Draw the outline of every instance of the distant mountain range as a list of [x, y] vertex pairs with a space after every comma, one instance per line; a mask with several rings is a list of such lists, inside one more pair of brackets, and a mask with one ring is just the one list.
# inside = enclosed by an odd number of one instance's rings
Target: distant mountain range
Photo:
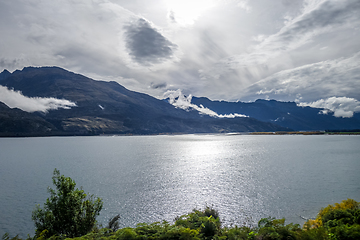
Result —
[[324, 109], [298, 106], [295, 102], [281, 102], [273, 100], [258, 100], [249, 103], [241, 102], [212, 101], [207, 98], [192, 97], [191, 102], [193, 104], [207, 108], [219, 114], [232, 114], [236, 113], [243, 114], [261, 121], [272, 123], [298, 131], [321, 130], [343, 130], [360, 129], [360, 113], [354, 113], [354, 116], [350, 118], [335, 117], [333, 112], [327, 109], [326, 110], [327, 114], [321, 113]]
[[[281, 126], [275, 122], [263, 121], [250, 117], [224, 118], [216, 118], [193, 111], [188, 111], [177, 108], [166, 102], [142, 93], [131, 91], [115, 82], [96, 81], [82, 75], [76, 74], [57, 67], [28, 67], [21, 70], [17, 70], [12, 73], [6, 70], [0, 73], [0, 85], [16, 91], [20, 91], [24, 96], [35, 99], [46, 100], [50, 98], [63, 99], [73, 102], [76, 106], [54, 109], [44, 112], [38, 111], [30, 113], [16, 108], [10, 108], [0, 101], [0, 136], [40, 136], [63, 135], [87, 135], [110, 134], [151, 134], [174, 133], [216, 133], [270, 131], [289, 131], [288, 127]], [[192, 100], [207, 100], [202, 98]], [[216, 103], [209, 100], [208, 103]]]

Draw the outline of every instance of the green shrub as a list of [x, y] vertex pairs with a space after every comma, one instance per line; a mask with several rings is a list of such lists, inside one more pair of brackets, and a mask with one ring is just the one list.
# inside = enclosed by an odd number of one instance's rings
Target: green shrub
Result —
[[200, 240], [199, 236], [199, 232], [196, 230], [182, 227], [178, 227], [174, 226], [173, 227], [168, 229], [163, 235], [161, 239], [172, 240]]
[[278, 240], [276, 239], [283, 240], [294, 240], [298, 239], [300, 234], [302, 230], [298, 224], [291, 224], [285, 225], [285, 219], [281, 219], [263, 218], [258, 223], [258, 232], [257, 234], [258, 238], [266, 240]]
[[[180, 226], [198, 231], [203, 239], [211, 239], [219, 234], [221, 226], [220, 220], [218, 214], [218, 212], [212, 208], [208, 207], [206, 207], [206, 209], [202, 211], [200, 210], [194, 209], [191, 213], [184, 215], [181, 216], [175, 219], [175, 224], [176, 226]], [[212, 215], [214, 213], [215, 217]]]
[[116, 232], [116, 236], [118, 240], [134, 240], [138, 239], [137, 236], [138, 236], [136, 232], [135, 233], [134, 229], [130, 228], [124, 228], [122, 229], [121, 229]]
[[103, 205], [101, 198], [94, 198], [93, 195], [87, 196], [83, 190], [75, 189], [76, 183], [71, 178], [60, 175], [59, 171], [55, 169], [52, 177], [53, 183], [56, 187], [56, 190], [49, 188], [50, 197], [46, 201], [43, 208], [38, 205], [32, 214], [32, 218], [35, 223], [37, 238], [42, 232], [42, 236], [49, 237], [54, 235], [70, 237], [77, 237], [88, 234], [96, 224], [96, 218], [99, 214]]
[[333, 205], [329, 205], [326, 207], [321, 209], [317, 215], [316, 219], [314, 220], [309, 220], [306, 222], [305, 223], [304, 227], [313, 228], [315, 228], [323, 226], [323, 219], [326, 214], [335, 210], [345, 210], [349, 209], [352, 210], [356, 210], [360, 209], [360, 203], [352, 199], [346, 199], [348, 200], [344, 200], [340, 203], [336, 203]]
[[324, 226], [329, 232], [333, 239], [350, 240], [356, 239], [360, 239], [360, 229], [359, 220], [360, 210], [346, 209], [347, 210], [340, 209], [336, 209], [329, 212], [322, 217]]
[[352, 199], [343, 200], [341, 203], [336, 203], [333, 205], [329, 205], [325, 208], [321, 209], [318, 214], [316, 220], [306, 222], [304, 228], [308, 230], [324, 228], [328, 235], [329, 239], [338, 240], [347, 240], [360, 239], [360, 203]]
[[[53, 179], [56, 190], [49, 188], [50, 198], [47, 199], [43, 209], [38, 206], [33, 212], [32, 217], [35, 222], [36, 234], [34, 238], [28, 237], [28, 240], [62, 240], [70, 238], [78, 240], [93, 240], [97, 239], [110, 240], [356, 240], [360, 240], [360, 204], [352, 199], [348, 199], [322, 209], [318, 213], [316, 220], [307, 221], [302, 229], [298, 224], [285, 224], [285, 219], [264, 218], [259, 221], [257, 226], [248, 227], [246, 223], [241, 227], [221, 227], [219, 213], [211, 207], [207, 207], [203, 210], [194, 209], [189, 213], [175, 218], [175, 223], [171, 225], [167, 222], [141, 223], [134, 228], [127, 227], [118, 230], [119, 226], [118, 221], [121, 216], [117, 215], [110, 219], [106, 228], [97, 229], [96, 219], [102, 207], [101, 199], [86, 195], [83, 190], [75, 189], [76, 184], [71, 178], [60, 175], [59, 171], [55, 169]], [[18, 236], [11, 238], [6, 233], [1, 240], [21, 240]]]
[[224, 227], [222, 236], [226, 236], [226, 239], [231, 240], [244, 240], [251, 239], [251, 236], [254, 236], [255, 234], [252, 230], [251, 228], [245, 226], [241, 227], [236, 226], [234, 227], [229, 228], [225, 228]]

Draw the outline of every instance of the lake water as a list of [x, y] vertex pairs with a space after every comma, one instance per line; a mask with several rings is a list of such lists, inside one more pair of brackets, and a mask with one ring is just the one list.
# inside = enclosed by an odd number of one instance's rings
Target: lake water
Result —
[[292, 135], [278, 136], [228, 135], [179, 135], [175, 136], [118, 136], [23, 138], [0, 138], [0, 236], [7, 232], [12, 236], [19, 234], [22, 238], [29, 234], [34, 236], [34, 226], [30, 215], [36, 204], [43, 204], [48, 196], [47, 187], [52, 185], [51, 179], [54, 168], [59, 169], [61, 173], [74, 179], [78, 187], [82, 186], [85, 191], [103, 199], [104, 207], [98, 219], [105, 226], [110, 217], [121, 214], [120, 225], [133, 227], [140, 222], [150, 222], [166, 220], [172, 222], [175, 217], [189, 212], [194, 208], [203, 208], [207, 205], [218, 209], [224, 225], [257, 222], [260, 218], [270, 216], [278, 218], [285, 217], [288, 223], [292, 222], [301, 224], [305, 221], [299, 216], [310, 218], [315, 217], [320, 208], [348, 198], [360, 201], [360, 136], [296, 136]]

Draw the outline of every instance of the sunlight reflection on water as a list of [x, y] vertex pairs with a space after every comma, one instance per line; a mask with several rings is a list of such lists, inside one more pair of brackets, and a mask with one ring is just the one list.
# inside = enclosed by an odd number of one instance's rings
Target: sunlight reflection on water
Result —
[[313, 217], [321, 207], [350, 197], [360, 201], [360, 194], [358, 169], [360, 169], [360, 136], [261, 136], [239, 135], [235, 136], [217, 135], [180, 135], [172, 136], [95, 137], [0, 139], [0, 177], [1, 181], [0, 198], [0, 215], [4, 216], [0, 221], [0, 235], [8, 231], [13, 235], [19, 233], [23, 238], [27, 234], [33, 235], [34, 230], [31, 218], [31, 212], [37, 203], [42, 204], [48, 196], [46, 188], [51, 185], [51, 178], [54, 168], [58, 168], [62, 174], [72, 177], [76, 182], [78, 187], [82, 186], [85, 191], [103, 198], [104, 206], [99, 221], [105, 225], [108, 219], [119, 213], [121, 226], [135, 226], [136, 223], [166, 220], [171, 222], [175, 217], [189, 212], [194, 208], [202, 208], [213, 205], [219, 211], [224, 225], [258, 221], [262, 217], [286, 217], [288, 222], [303, 223], [303, 219], [298, 216]]

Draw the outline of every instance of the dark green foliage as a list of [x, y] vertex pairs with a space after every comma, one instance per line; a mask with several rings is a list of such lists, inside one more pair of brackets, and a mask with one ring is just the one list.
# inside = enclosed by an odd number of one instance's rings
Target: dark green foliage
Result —
[[269, 240], [277, 240], [275, 239], [284, 240], [293, 240], [298, 239], [299, 234], [303, 231], [302, 230], [298, 224], [291, 224], [285, 225], [285, 219], [281, 219], [263, 218], [258, 223], [258, 231], [257, 235], [260, 239]]
[[118, 222], [120, 218], [120, 215], [119, 214], [110, 219], [106, 228], [107, 228], [114, 232], [118, 230], [119, 228], [119, 222]]
[[134, 229], [130, 228], [124, 228], [119, 230], [118, 230], [116, 235], [118, 240], [133, 240], [138, 239], [137, 236], [136, 231], [135, 233]]
[[193, 212], [190, 213], [186, 215], [183, 215], [177, 218], [175, 224], [176, 226], [180, 226], [198, 231], [203, 238], [204, 239], [211, 239], [216, 236], [217, 236], [220, 231], [221, 224], [220, 221], [218, 212], [214, 209], [209, 207], [205, 207], [207, 208], [203, 211], [194, 209]]
[[180, 239], [187, 240], [200, 240], [198, 231], [187, 228], [180, 226], [171, 225], [165, 221], [161, 222], [163, 223], [157, 222], [149, 224], [143, 223], [138, 224], [136, 228], [132, 229], [133, 228], [126, 228], [118, 230], [116, 234], [117, 239], [132, 240], [132, 239], [141, 240], [176, 240]]
[[301, 232], [301, 233], [298, 238], [300, 240], [325, 240], [329, 239], [329, 236], [325, 228], [321, 227], [320, 228], [304, 229]]
[[59, 171], [55, 168], [53, 178], [53, 183], [56, 187], [56, 190], [49, 188], [50, 197], [46, 201], [43, 208], [38, 205], [32, 214], [32, 218], [35, 223], [36, 231], [36, 236], [49, 237], [54, 235], [70, 237], [78, 237], [86, 234], [90, 232], [96, 223], [96, 218], [99, 214], [102, 208], [103, 204], [100, 198], [94, 198], [93, 195], [87, 196], [83, 190], [75, 189], [76, 183], [71, 178], [60, 175]]
[[323, 216], [322, 219], [324, 227], [327, 228], [330, 235], [333, 239], [350, 240], [360, 239], [360, 209], [335, 209], [330, 211]]
[[360, 224], [360, 210], [344, 209], [346, 210], [340, 209], [336, 209], [334, 210], [329, 212], [323, 216], [322, 221], [323, 219], [323, 224], [329, 226], [327, 227], [332, 227], [337, 225], [348, 224], [352, 225], [355, 224]]
[[195, 230], [187, 228], [181, 227], [176, 227], [172, 226], [174, 227], [169, 228], [167, 232], [165, 232], [162, 239], [175, 240], [181, 239], [182, 240], [200, 240], [199, 235], [199, 233]]
[[[223, 229], [223, 236], [226, 236], [226, 239], [231, 240], [244, 240], [248, 239], [253, 235], [255, 235], [251, 228], [243, 226], [244, 227], [240, 227], [236, 226], [232, 228], [227, 228]], [[253, 234], [250, 234], [251, 233]]]
[[205, 216], [209, 217], [211, 216], [215, 219], [219, 218], [219, 214], [217, 210], [216, 210], [212, 207], [206, 206], [205, 210], [203, 211], [205, 215]]

